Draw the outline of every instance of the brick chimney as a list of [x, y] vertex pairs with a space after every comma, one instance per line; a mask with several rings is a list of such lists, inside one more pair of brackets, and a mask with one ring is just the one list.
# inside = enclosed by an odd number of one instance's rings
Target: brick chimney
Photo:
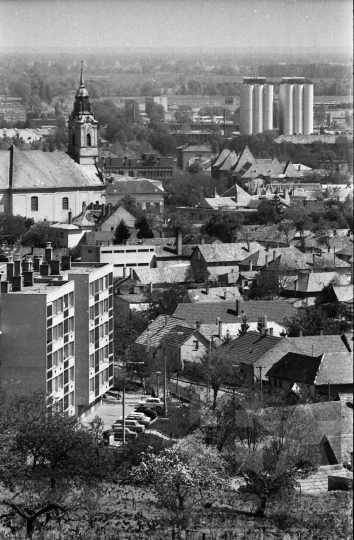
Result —
[[42, 263], [42, 256], [34, 256], [33, 261], [33, 268], [35, 272], [39, 272], [40, 270], [40, 266]]
[[177, 242], [176, 254], [178, 255], [182, 255], [182, 233], [180, 229], [178, 229], [177, 234], [176, 242]]
[[277, 259], [276, 258], [276, 254], [277, 254], [276, 250], [273, 250], [273, 260]]
[[240, 300], [238, 299], [236, 299], [235, 306], [236, 316], [239, 316], [240, 312]]
[[7, 294], [9, 290], [9, 281], [5, 280], [0, 282], [0, 293], [3, 294]]
[[218, 323], [218, 327], [219, 339], [222, 339], [223, 335], [223, 324], [222, 320], [219, 320]]
[[14, 274], [14, 262], [8, 262], [6, 266], [7, 266], [7, 280], [10, 282]]
[[199, 332], [200, 331], [201, 323], [200, 321], [196, 321], [196, 328]]
[[49, 274], [49, 264], [46, 262], [40, 265], [40, 275], [43, 276], [48, 276]]
[[123, 267], [123, 278], [126, 278], [124, 279], [128, 278], [128, 269], [127, 267]]
[[50, 263], [52, 259], [52, 253], [53, 251], [51, 242], [47, 242], [46, 244], [45, 253], [45, 259], [46, 263], [50, 264]]
[[270, 328], [269, 329], [269, 335], [272, 336], [274, 335], [274, 332], [272, 327]]
[[252, 271], [253, 267], [253, 264], [251, 260], [249, 262], [249, 271]]
[[21, 271], [22, 263], [20, 259], [18, 259], [14, 261], [14, 264], [15, 276], [21, 275]]
[[59, 275], [60, 273], [60, 260], [51, 260], [50, 263], [51, 275]]
[[72, 223], [72, 213], [71, 208], [68, 213], [68, 222], [70, 226]]
[[69, 255], [64, 255], [63, 257], [62, 255], [61, 264], [62, 270], [70, 270], [71, 268], [71, 256]]
[[33, 271], [29, 270], [30, 271], [24, 271], [23, 273], [24, 281], [24, 285], [25, 287], [29, 286], [33, 286], [34, 282], [34, 275]]
[[265, 258], [265, 266], [268, 267], [268, 255], [266, 255]]
[[86, 202], [83, 202], [82, 205], [82, 214], [85, 215], [87, 208]]
[[22, 282], [23, 276], [21, 275], [14, 275], [12, 278], [12, 291], [14, 292], [21, 291], [22, 289]]

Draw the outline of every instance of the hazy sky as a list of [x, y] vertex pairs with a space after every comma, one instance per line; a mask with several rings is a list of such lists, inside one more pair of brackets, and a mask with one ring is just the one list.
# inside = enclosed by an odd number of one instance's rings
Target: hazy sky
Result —
[[174, 47], [237, 48], [262, 47], [317, 48], [333, 52], [342, 47], [352, 50], [352, 0], [346, 0], [0, 0], [0, 47], [35, 47], [45, 51], [47, 46], [72, 49], [87, 48], [93, 51], [98, 47], [124, 48], [129, 47]]

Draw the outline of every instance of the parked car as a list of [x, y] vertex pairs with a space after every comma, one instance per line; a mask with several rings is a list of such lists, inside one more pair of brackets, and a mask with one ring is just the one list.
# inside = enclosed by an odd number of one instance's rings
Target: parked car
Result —
[[143, 413], [152, 420], [153, 420], [158, 416], [157, 412], [147, 407], [143, 406], [139, 406], [134, 410], [139, 413]]
[[151, 419], [141, 412], [132, 412], [134, 413], [130, 413], [127, 417], [127, 419], [132, 419], [136, 420], [140, 423], [146, 426], [150, 425], [151, 421]]
[[139, 403], [139, 406], [143, 405], [149, 408], [154, 409], [157, 407], [163, 407], [163, 400], [162, 402], [159, 398], [155, 398], [151, 397], [152, 398], [147, 398], [146, 401]]
[[[126, 417], [125, 422], [125, 427], [128, 427], [129, 429], [138, 433], [145, 431], [145, 426], [141, 424], [136, 420], [132, 419], [127, 419]], [[118, 419], [112, 426], [112, 427], [115, 431], [117, 425], [118, 426], [123, 425], [123, 419]]]
[[[123, 438], [123, 427], [120, 428], [122, 429], [114, 429], [113, 432], [114, 440], [122, 440]], [[125, 437], [128, 438], [135, 438], [137, 437], [137, 433], [126, 427], [125, 430]]]

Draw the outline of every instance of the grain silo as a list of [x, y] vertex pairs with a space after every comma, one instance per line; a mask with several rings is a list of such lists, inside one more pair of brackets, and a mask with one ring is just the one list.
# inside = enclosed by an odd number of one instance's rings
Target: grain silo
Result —
[[293, 100], [293, 132], [298, 135], [303, 133], [303, 85], [298, 83], [294, 85]]
[[313, 102], [314, 88], [313, 83], [304, 83], [303, 104], [303, 134], [308, 135], [313, 133]]
[[269, 130], [273, 130], [273, 85], [265, 84], [263, 92], [263, 131]]
[[240, 133], [247, 135], [251, 135], [253, 131], [253, 96], [254, 86], [251, 84], [245, 84], [245, 83], [241, 86], [240, 101]]
[[261, 133], [263, 130], [263, 92], [264, 84], [254, 84], [253, 101], [253, 134]]

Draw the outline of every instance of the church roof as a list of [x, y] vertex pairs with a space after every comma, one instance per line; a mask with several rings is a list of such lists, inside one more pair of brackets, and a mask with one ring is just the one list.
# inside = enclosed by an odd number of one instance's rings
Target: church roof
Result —
[[30, 189], [30, 190], [54, 188], [75, 188], [101, 186], [103, 190], [105, 187], [99, 178], [97, 168], [93, 165], [80, 165], [66, 154], [62, 152], [45, 152], [38, 150], [27, 151], [18, 149], [14, 144], [9, 150], [0, 151], [0, 189], [8, 189], [10, 186], [10, 177], [9, 173], [10, 169], [11, 155], [12, 153], [12, 189]]

